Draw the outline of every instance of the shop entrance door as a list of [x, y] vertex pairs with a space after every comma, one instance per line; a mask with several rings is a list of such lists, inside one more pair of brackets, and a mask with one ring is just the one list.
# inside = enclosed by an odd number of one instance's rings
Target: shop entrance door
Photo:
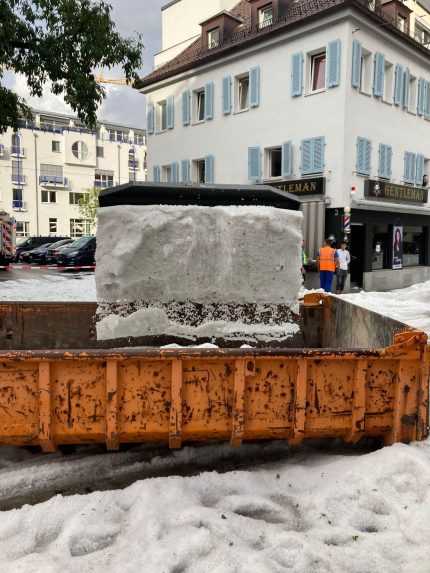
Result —
[[351, 231], [351, 287], [363, 287], [363, 279], [365, 255], [365, 225], [357, 225], [351, 224]]

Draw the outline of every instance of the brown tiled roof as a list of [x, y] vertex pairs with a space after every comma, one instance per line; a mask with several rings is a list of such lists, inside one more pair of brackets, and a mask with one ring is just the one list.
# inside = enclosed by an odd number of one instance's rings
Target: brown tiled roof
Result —
[[203, 46], [201, 37], [199, 38], [172, 60], [156, 69], [144, 78], [137, 81], [134, 87], [138, 89], [148, 87], [160, 81], [204, 64], [221, 58], [232, 52], [264, 40], [271, 36], [302, 24], [306, 21], [318, 17], [323, 13], [331, 12], [346, 7], [354, 7], [381, 26], [387, 29], [418, 49], [430, 58], [430, 51], [407, 34], [400, 31], [392, 20], [382, 13], [378, 13], [368, 8], [368, 0], [292, 0], [286, 14], [272, 25], [261, 30], [251, 25], [251, 8], [248, 0], [242, 0], [229, 12], [243, 19], [243, 24], [239, 25], [233, 35], [216, 48], [209, 49]]

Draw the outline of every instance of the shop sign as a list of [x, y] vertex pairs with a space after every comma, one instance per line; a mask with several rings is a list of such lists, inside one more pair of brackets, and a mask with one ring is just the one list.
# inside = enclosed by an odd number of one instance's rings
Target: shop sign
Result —
[[364, 193], [367, 198], [418, 204], [422, 204], [427, 203], [428, 197], [428, 190], [425, 188], [394, 184], [389, 182], [374, 180], [365, 180], [365, 186]]
[[403, 269], [403, 226], [393, 226], [393, 250], [392, 269]]
[[313, 178], [294, 180], [271, 182], [267, 182], [268, 185], [289, 193], [301, 196], [308, 195], [323, 195], [325, 192], [325, 178], [321, 177], [317, 178]]

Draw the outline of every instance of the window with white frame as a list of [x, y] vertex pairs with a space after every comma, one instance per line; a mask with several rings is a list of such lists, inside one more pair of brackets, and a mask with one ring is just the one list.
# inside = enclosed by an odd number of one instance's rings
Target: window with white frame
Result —
[[199, 122], [204, 121], [205, 117], [205, 89], [200, 89], [193, 92], [194, 108], [194, 121]]
[[406, 32], [407, 26], [407, 18], [399, 14], [397, 16], [397, 26], [400, 31], [405, 32]]
[[84, 195], [83, 193], [70, 192], [69, 195], [69, 204], [72, 205], [79, 205], [81, 200], [83, 199]]
[[394, 67], [392, 63], [386, 60], [385, 59], [384, 70], [384, 91], [383, 100], [388, 103], [393, 103], [394, 87]]
[[17, 221], [16, 224], [16, 236], [17, 238], [26, 237], [30, 236], [30, 224], [29, 222]]
[[272, 3], [270, 3], [258, 10], [258, 25], [260, 29], [262, 29], [272, 25], [273, 23], [273, 8]]
[[207, 34], [208, 46], [209, 49], [217, 48], [220, 44], [220, 29], [221, 28], [217, 27], [216, 28], [209, 30]]
[[157, 103], [157, 119], [158, 131], [165, 131], [167, 128], [167, 100], [163, 100]]
[[23, 195], [23, 190], [20, 188], [13, 189], [12, 205], [13, 209], [22, 209], [24, 208]]
[[56, 140], [52, 140], [52, 152], [59, 153], [61, 150], [60, 141]]
[[204, 159], [198, 159], [193, 161], [193, 182], [197, 184], [204, 184], [206, 181], [206, 163]]
[[95, 179], [94, 184], [95, 188], [99, 188], [101, 189], [106, 188], [113, 187], [114, 183], [114, 177], [113, 172], [96, 172], [95, 175]]
[[53, 234], [53, 235], [57, 234], [57, 218], [49, 218], [49, 234]]
[[274, 147], [266, 150], [266, 172], [268, 178], [278, 178], [282, 176], [282, 147]]
[[104, 158], [104, 147], [100, 146], [97, 146], [96, 149], [96, 154], [97, 158]]
[[137, 145], [145, 145], [145, 134], [141, 133], [134, 133], [134, 144]]
[[56, 191], [52, 191], [42, 190], [41, 193], [41, 202], [47, 204], [56, 203]]
[[70, 219], [70, 238], [79, 238], [83, 236], [91, 235], [91, 221], [84, 219]]
[[422, 24], [415, 21], [415, 39], [420, 43], [426, 46], [430, 46], [430, 30]]
[[236, 95], [236, 111], [244, 111], [249, 109], [249, 96], [250, 86], [249, 73], [246, 73], [237, 77], [235, 83], [236, 87], [235, 91]]
[[40, 164], [40, 176], [42, 179], [46, 179], [46, 181], [55, 182], [59, 182], [63, 180], [63, 165]]
[[324, 49], [317, 53], [310, 55], [310, 92], [316, 92], [322, 90], [326, 88], [326, 50]]
[[172, 169], [171, 165], [166, 165], [162, 167], [162, 182], [171, 183], [172, 181]]
[[116, 129], [108, 128], [107, 131], [109, 140], [112, 141], [124, 142], [128, 140], [128, 133], [124, 131]]
[[364, 48], [362, 49], [361, 68], [360, 91], [367, 94], [371, 94], [372, 84], [372, 67], [372, 53]]

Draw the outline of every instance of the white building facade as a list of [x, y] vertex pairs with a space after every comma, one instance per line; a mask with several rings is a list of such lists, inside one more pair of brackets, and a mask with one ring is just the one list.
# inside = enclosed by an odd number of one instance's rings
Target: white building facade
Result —
[[[312, 257], [325, 236], [334, 235], [338, 241], [348, 237], [355, 261], [352, 267], [353, 281], [367, 288], [392, 288], [430, 277], [430, 205], [428, 201], [427, 182], [430, 166], [430, 52], [396, 25], [397, 17], [409, 17], [410, 11], [396, 0], [386, 3], [375, 12], [357, 0], [301, 1], [292, 5], [281, 0], [244, 0], [229, 12], [215, 13], [201, 25], [201, 37], [168, 64], [160, 67], [142, 81], [142, 91], [148, 96], [148, 120], [149, 178], [158, 181], [214, 183], [269, 183], [301, 196], [305, 218], [306, 247]], [[398, 227], [403, 237], [401, 262], [394, 260], [393, 236]]]
[[9, 130], [0, 135], [0, 209], [13, 215], [16, 220], [17, 237], [34, 236], [70, 236], [74, 238], [95, 232], [90, 221], [83, 218], [79, 210], [79, 200], [93, 188], [102, 189], [126, 182], [146, 179], [146, 134], [144, 130], [101, 122], [95, 132], [84, 128], [77, 119], [69, 116], [33, 111], [33, 122], [22, 120], [17, 132]]

